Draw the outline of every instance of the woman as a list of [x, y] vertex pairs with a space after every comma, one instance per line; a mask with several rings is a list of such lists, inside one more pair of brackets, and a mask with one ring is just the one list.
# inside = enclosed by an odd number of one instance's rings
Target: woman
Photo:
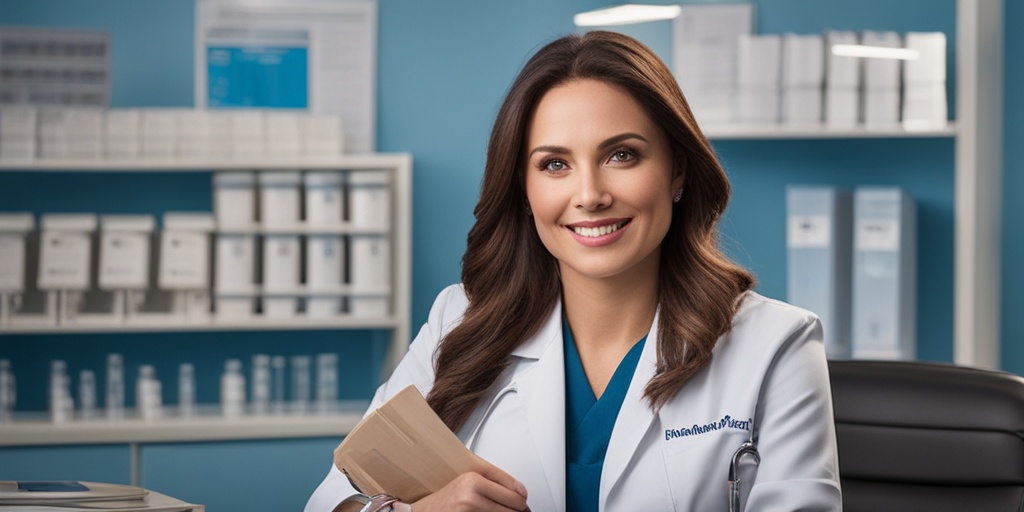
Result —
[[[462, 285], [444, 289], [403, 361], [374, 397], [371, 410], [408, 385], [416, 385], [440, 417], [467, 446], [496, 467], [486, 474], [467, 474], [411, 506], [417, 512], [437, 510], [631, 511], [636, 510], [728, 510], [726, 477], [738, 448], [759, 428], [760, 464], [745, 504], [748, 510], [840, 510], [840, 494], [828, 376], [818, 320], [810, 313], [752, 293], [753, 276], [728, 260], [717, 247], [716, 226], [730, 196], [727, 178], [707, 140], [699, 130], [672, 74], [648, 48], [625, 35], [597, 31], [556, 40], [539, 51], [524, 67], [502, 104], [491, 136], [481, 194], [463, 262]], [[307, 511], [329, 511], [354, 490], [335, 467], [307, 504]]]

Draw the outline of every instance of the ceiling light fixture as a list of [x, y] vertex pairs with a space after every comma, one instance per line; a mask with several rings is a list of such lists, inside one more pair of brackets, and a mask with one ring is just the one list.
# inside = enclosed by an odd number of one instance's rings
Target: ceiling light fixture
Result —
[[626, 4], [577, 14], [573, 18], [576, 26], [611, 26], [672, 19], [678, 16], [682, 11], [682, 7], [678, 5], [656, 5], [634, 4]]

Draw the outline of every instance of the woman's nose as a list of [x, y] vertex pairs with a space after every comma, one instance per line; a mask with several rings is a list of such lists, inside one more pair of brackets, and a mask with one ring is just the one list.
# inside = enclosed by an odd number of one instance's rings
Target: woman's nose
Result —
[[576, 208], [582, 209], [588, 211], [597, 211], [610, 207], [612, 202], [612, 197], [601, 177], [599, 170], [591, 168], [586, 168], [577, 173], [577, 188], [575, 204]]

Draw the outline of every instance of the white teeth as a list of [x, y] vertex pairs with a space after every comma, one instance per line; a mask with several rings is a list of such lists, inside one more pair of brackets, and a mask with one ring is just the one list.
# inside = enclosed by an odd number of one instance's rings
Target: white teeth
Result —
[[573, 231], [578, 235], [586, 237], [597, 237], [609, 234], [618, 230], [626, 223], [624, 222], [616, 223], [598, 227], [572, 227]]

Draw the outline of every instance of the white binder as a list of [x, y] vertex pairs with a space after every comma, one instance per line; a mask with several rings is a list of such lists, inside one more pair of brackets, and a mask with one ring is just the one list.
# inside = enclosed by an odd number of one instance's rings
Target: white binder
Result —
[[853, 357], [868, 359], [914, 359], [916, 355], [916, 309], [917, 237], [915, 205], [910, 197], [899, 188], [858, 188], [854, 196], [853, 320]]
[[852, 194], [846, 190], [821, 186], [789, 186], [787, 190], [787, 300], [792, 304], [812, 311], [818, 315], [822, 322], [827, 356], [831, 358], [848, 358], [851, 354], [850, 337], [852, 218]]

